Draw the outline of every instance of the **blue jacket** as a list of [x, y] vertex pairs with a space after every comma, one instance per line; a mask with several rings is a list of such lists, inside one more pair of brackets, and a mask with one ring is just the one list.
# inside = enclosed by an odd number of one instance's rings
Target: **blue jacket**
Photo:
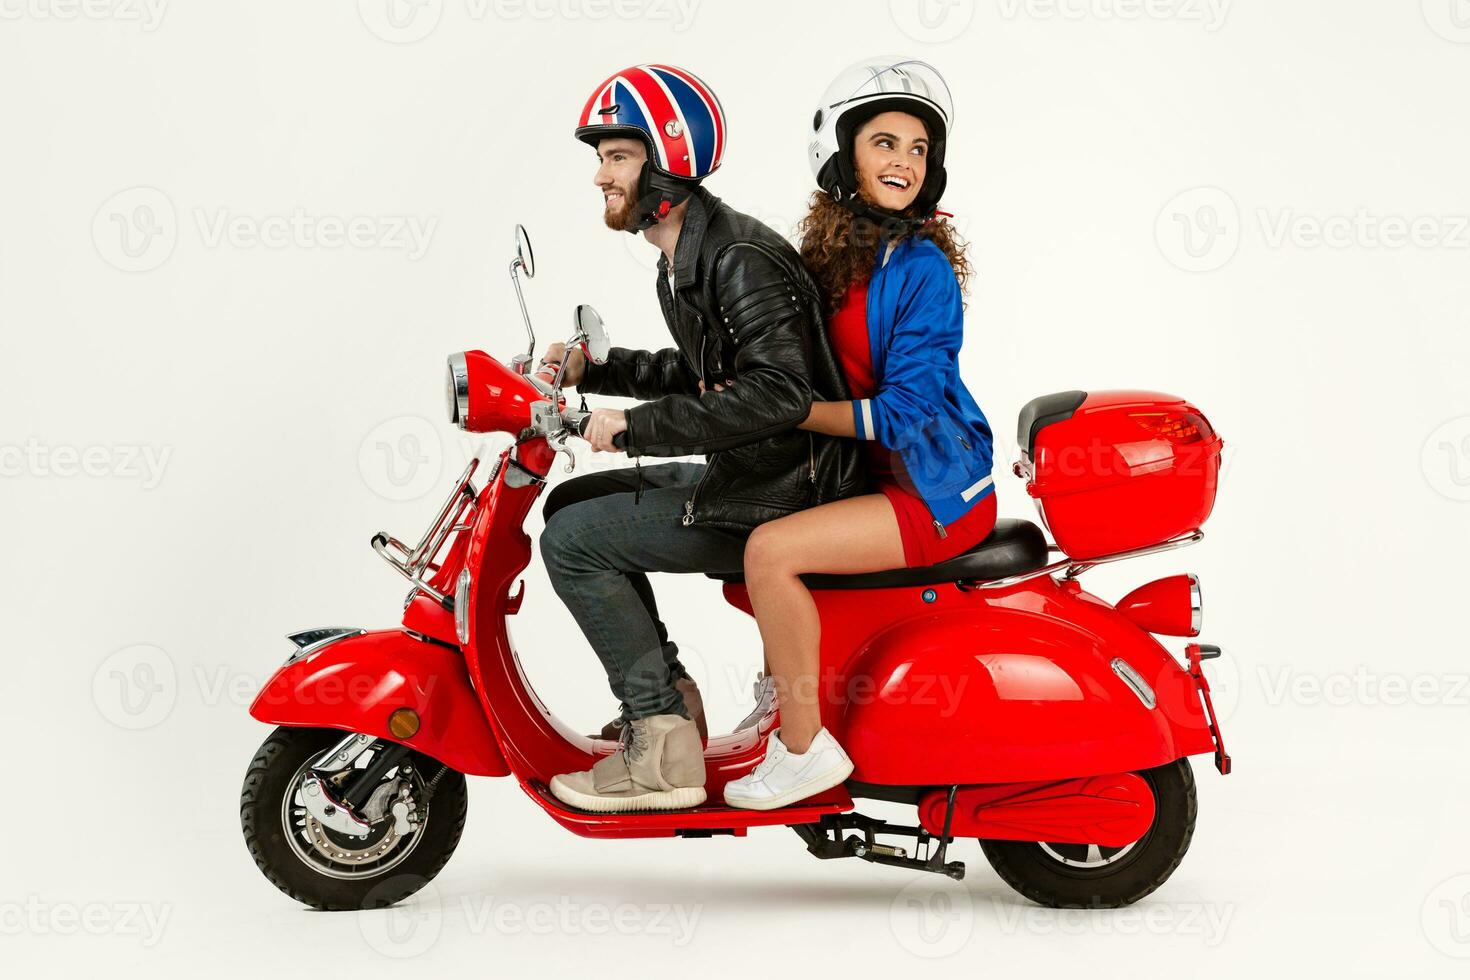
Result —
[[987, 420], [959, 376], [958, 356], [963, 336], [963, 300], [952, 267], [939, 247], [927, 239], [908, 238], [895, 246], [884, 262], [885, 243], [881, 248], [867, 291], [867, 320], [873, 369], [879, 392], [873, 397], [852, 403], [857, 439], [875, 440], [896, 453], [903, 466], [894, 469], [924, 501], [941, 529], [965, 515], [977, 502], [994, 492], [992, 472], [992, 433]]

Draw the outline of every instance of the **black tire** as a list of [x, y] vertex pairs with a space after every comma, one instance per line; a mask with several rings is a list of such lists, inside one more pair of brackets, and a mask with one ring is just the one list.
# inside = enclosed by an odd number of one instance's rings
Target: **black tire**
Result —
[[1139, 774], [1153, 789], [1156, 805], [1155, 821], [1143, 838], [1124, 849], [1099, 849], [1098, 859], [1108, 862], [1085, 867], [1068, 864], [1063, 858], [1077, 858], [1088, 849], [1079, 845], [1042, 844], [1034, 842], [981, 839], [981, 846], [992, 867], [1006, 883], [1025, 897], [1041, 905], [1058, 908], [1114, 908], [1134, 904], [1164, 883], [1183, 859], [1192, 837], [1197, 811], [1195, 783], [1187, 757]]
[[[452, 855], [460, 839], [467, 814], [467, 784], [462, 773], [448, 769], [438, 777], [429, 800], [420, 804], [424, 807], [421, 828], [402, 838], [404, 854], [387, 851], [381, 872], [345, 869], [341, 873], [358, 875], [350, 878], [336, 877], [309, 863], [295, 848], [309, 851], [310, 842], [297, 837], [295, 845], [287, 836], [286, 794], [295, 792], [296, 780], [303, 768], [342, 739], [344, 732], [324, 729], [277, 728], [261, 746], [245, 776], [241, 799], [241, 821], [245, 842], [255, 862], [267, 879], [288, 896], [316, 909], [334, 911], [387, 907], [409, 896], [433, 879]], [[416, 752], [408, 757], [419, 774], [430, 781], [441, 771], [441, 764]]]

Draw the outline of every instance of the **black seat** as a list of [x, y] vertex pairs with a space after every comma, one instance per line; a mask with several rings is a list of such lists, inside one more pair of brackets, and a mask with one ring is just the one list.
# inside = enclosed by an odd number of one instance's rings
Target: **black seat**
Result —
[[[931, 566], [895, 569], [855, 575], [836, 575], [816, 574], [803, 576], [803, 581], [810, 589], [878, 589], [941, 584], [969, 580], [992, 580], [1031, 571], [1046, 564], [1049, 552], [1044, 533], [1033, 523], [1015, 519], [998, 519], [992, 533], [973, 549], [954, 558]], [[709, 576], [727, 582], [743, 583], [743, 574], [714, 574]]]

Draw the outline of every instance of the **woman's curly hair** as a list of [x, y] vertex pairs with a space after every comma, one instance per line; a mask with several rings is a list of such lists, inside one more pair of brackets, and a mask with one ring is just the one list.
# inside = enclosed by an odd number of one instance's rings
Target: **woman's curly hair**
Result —
[[[799, 224], [801, 258], [822, 292], [830, 315], [838, 311], [850, 286], [869, 277], [873, 270], [878, 243], [885, 237], [892, 237], [892, 229], [881, 227], [873, 220], [856, 215], [832, 199], [825, 191], [817, 190], [811, 197], [809, 211]], [[967, 243], [945, 216], [937, 216], [912, 233], [913, 237], [931, 239], [950, 261], [962, 293], [967, 287], [974, 270], [966, 254]], [[897, 240], [910, 236], [899, 234]]]

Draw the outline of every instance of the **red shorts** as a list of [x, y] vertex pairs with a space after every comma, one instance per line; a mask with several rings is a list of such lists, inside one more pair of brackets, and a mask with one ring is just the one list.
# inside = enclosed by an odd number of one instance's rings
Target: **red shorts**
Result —
[[941, 537], [934, 524], [934, 519], [923, 501], [894, 482], [879, 480], [876, 486], [887, 498], [893, 508], [899, 525], [906, 565], [911, 568], [932, 565], [955, 557], [975, 547], [990, 534], [994, 527], [997, 513], [996, 494], [992, 492], [976, 504], [959, 520], [945, 527], [945, 536]]

